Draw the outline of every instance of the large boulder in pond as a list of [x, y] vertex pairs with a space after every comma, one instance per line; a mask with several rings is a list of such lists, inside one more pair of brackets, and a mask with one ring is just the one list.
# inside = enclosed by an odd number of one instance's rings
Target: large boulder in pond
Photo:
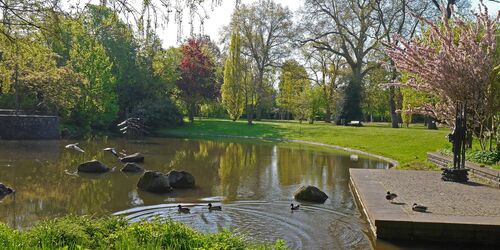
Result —
[[15, 192], [13, 189], [7, 186], [2, 183], [0, 183], [0, 198], [1, 198], [5, 196]]
[[137, 187], [142, 190], [157, 193], [163, 193], [170, 192], [172, 189], [169, 183], [168, 175], [162, 173], [157, 171], [146, 171], [140, 178], [138, 184], [137, 182]]
[[110, 169], [102, 163], [96, 160], [90, 160], [92, 161], [85, 162], [79, 165], [78, 168], [78, 172], [87, 173], [105, 173], [111, 170]]
[[140, 163], [144, 162], [144, 156], [142, 154], [138, 153], [133, 153], [135, 154], [128, 155], [121, 158], [121, 162], [129, 162]]
[[167, 173], [169, 181], [171, 187], [176, 188], [190, 188], [194, 187], [195, 183], [195, 179], [193, 175], [188, 172], [184, 171], [171, 170], [171, 171]]
[[144, 169], [142, 167], [135, 163], [126, 163], [124, 167], [120, 170], [123, 172], [132, 173], [138, 173], [143, 171]]
[[316, 187], [312, 186], [301, 186], [294, 194], [294, 198], [297, 200], [301, 200], [305, 201], [323, 203], [328, 197], [326, 194]]

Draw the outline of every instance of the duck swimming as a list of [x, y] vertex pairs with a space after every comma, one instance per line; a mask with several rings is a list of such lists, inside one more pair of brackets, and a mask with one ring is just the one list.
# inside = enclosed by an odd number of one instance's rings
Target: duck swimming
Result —
[[190, 209], [188, 208], [183, 207], [180, 205], [178, 205], [178, 212], [181, 213], [190, 213]]
[[214, 210], [218, 211], [222, 210], [222, 207], [220, 206], [214, 206], [210, 203], [208, 204], [208, 208], [210, 211], [214, 211]]
[[291, 207], [292, 212], [294, 210], [299, 210], [300, 205], [294, 205], [292, 202]]
[[422, 205], [418, 205], [417, 203], [414, 203], [412, 207], [412, 210], [418, 212], [425, 212], [427, 211], [427, 207]]

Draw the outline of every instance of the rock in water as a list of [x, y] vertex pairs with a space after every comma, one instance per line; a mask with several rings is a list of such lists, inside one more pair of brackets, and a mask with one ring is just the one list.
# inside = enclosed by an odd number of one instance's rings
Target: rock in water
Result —
[[8, 187], [2, 183], [0, 183], [0, 198], [4, 197], [5, 196], [15, 192], [12, 188]]
[[172, 189], [169, 183], [169, 180], [168, 175], [162, 173], [157, 171], [146, 171], [140, 178], [138, 184], [137, 182], [137, 187], [142, 190], [157, 193], [163, 193], [170, 192]]
[[188, 172], [184, 171], [180, 171], [172, 170], [171, 171], [167, 173], [170, 186], [174, 188], [190, 188], [194, 187], [195, 183], [195, 179], [193, 175]]
[[313, 202], [323, 203], [328, 197], [326, 194], [316, 187], [312, 186], [301, 186], [294, 194], [294, 198], [298, 200], [308, 201]]
[[144, 169], [142, 167], [135, 163], [126, 163], [124, 167], [120, 170], [123, 172], [134, 173], [138, 173], [143, 171]]
[[129, 155], [122, 158], [121, 157], [121, 162], [131, 162], [140, 163], [144, 162], [144, 156], [142, 154], [138, 153], [134, 153], [134, 154]]
[[81, 164], [78, 167], [78, 172], [89, 173], [105, 173], [111, 170], [110, 169], [102, 163], [96, 160], [92, 160]]

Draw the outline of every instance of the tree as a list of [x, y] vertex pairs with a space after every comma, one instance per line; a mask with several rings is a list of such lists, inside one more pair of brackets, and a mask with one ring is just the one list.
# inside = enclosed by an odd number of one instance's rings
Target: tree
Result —
[[306, 0], [305, 9], [303, 19], [304, 26], [303, 29], [307, 37], [301, 40], [304, 43], [309, 43], [314, 47], [321, 50], [326, 50], [343, 58], [350, 69], [350, 78], [348, 83], [344, 89], [344, 99], [339, 118], [345, 122], [362, 119], [361, 100], [362, 87], [365, 75], [372, 69], [370, 67], [366, 67], [367, 57], [377, 46], [381, 35], [380, 28], [380, 23], [377, 18], [376, 5], [376, 0], [359, 1], [353, 0], [330, 1], [324, 0]]
[[112, 122], [117, 118], [118, 104], [116, 93], [114, 91], [116, 80], [112, 72], [112, 64], [103, 46], [94, 38], [84, 32], [83, 27], [77, 20], [74, 23], [75, 28], [71, 48], [69, 54], [70, 57], [69, 64], [75, 71], [85, 76], [85, 81], [81, 87], [82, 95], [77, 104], [76, 111], [72, 115], [73, 120], [79, 125], [85, 128], [96, 127], [106, 128]]
[[4, 107], [34, 111], [45, 113], [57, 113], [66, 118], [75, 106], [80, 94], [79, 86], [83, 81], [82, 75], [74, 72], [71, 67], [57, 67], [56, 60], [57, 56], [41, 42], [38, 32], [26, 35], [25, 37], [19, 37], [13, 42], [6, 37], [0, 35], [0, 49], [1, 53], [0, 64], [0, 104]]
[[[428, 1], [414, 0], [394, 0], [384, 1], [376, 0], [376, 8], [381, 26], [382, 34], [381, 38], [383, 42], [381, 47], [383, 48], [387, 45], [393, 43], [392, 36], [397, 35], [411, 38], [418, 33], [418, 26], [420, 23], [420, 17], [432, 19], [439, 17], [441, 13], [440, 9], [440, 5], [437, 0]], [[390, 85], [389, 88], [389, 105], [391, 116], [391, 124], [393, 128], [397, 128], [401, 118], [399, 114], [396, 110], [401, 108], [401, 103], [398, 105], [398, 99], [402, 99], [399, 87]], [[447, 6], [448, 15], [451, 15], [452, 5], [458, 5], [459, 11], [466, 14], [469, 9], [468, 0], [449, 0]], [[385, 62], [391, 66], [388, 73], [390, 77], [390, 81], [395, 81], [398, 77], [398, 73], [394, 66], [394, 62], [380, 50], [380, 60]], [[437, 11], [432, 6], [433, 4], [437, 6]]]
[[290, 119], [289, 115], [292, 113], [301, 121], [308, 118], [305, 111], [307, 109], [304, 105], [309, 103], [309, 101], [304, 102], [308, 94], [304, 94], [303, 92], [309, 91], [310, 83], [307, 73], [304, 67], [294, 60], [288, 60], [281, 66], [281, 73], [279, 85], [279, 92], [277, 98], [278, 104], [286, 118], [286, 119]]
[[[387, 121], [390, 117], [391, 112], [389, 107], [387, 104], [391, 90], [387, 89], [383, 85], [390, 81], [391, 75], [385, 68], [378, 64], [374, 69], [370, 71], [367, 77], [363, 92], [363, 97], [362, 106], [363, 110], [367, 117], [371, 121]], [[375, 62], [370, 62], [370, 64], [375, 64]], [[396, 107], [396, 99], [395, 102]]]
[[496, 113], [499, 109], [498, 97], [500, 93], [500, 88], [494, 79], [495, 60], [496, 40], [495, 34], [500, 17], [500, 13], [495, 20], [490, 19], [486, 10], [482, 9], [473, 23], [467, 23], [459, 18], [454, 18], [453, 22], [444, 16], [442, 24], [426, 21], [429, 27], [426, 39], [415, 39], [408, 41], [401, 37], [396, 38], [400, 45], [393, 43], [391, 47], [387, 52], [394, 61], [399, 70], [406, 71], [413, 76], [405, 86], [422, 91], [435, 97], [438, 101], [434, 103], [427, 103], [418, 108], [418, 112], [429, 115], [450, 126], [454, 125], [455, 108], [458, 103], [466, 104], [469, 127], [479, 140], [483, 149], [490, 133], [486, 133], [489, 129]]
[[204, 99], [209, 98], [213, 98], [215, 93], [214, 80], [215, 66], [203, 41], [203, 40], [191, 38], [186, 43], [181, 46], [182, 58], [179, 68], [182, 76], [177, 80], [176, 84], [180, 93], [180, 97], [186, 105], [190, 122], [194, 122], [194, 116], [196, 112], [197, 105]]
[[242, 115], [244, 108], [244, 97], [242, 72], [243, 70], [241, 60], [241, 50], [239, 30], [236, 27], [232, 35], [231, 39], [230, 48], [226, 61], [224, 69], [224, 82], [222, 86], [221, 92], [222, 96], [222, 102], [226, 109], [231, 119], [235, 122]]
[[312, 76], [310, 79], [321, 88], [324, 102], [322, 102], [325, 109], [325, 122], [330, 123], [336, 94], [338, 87], [338, 80], [343, 71], [339, 70], [342, 65], [341, 57], [325, 50], [317, 49], [311, 46], [304, 46], [302, 49], [302, 53], [307, 63], [310, 72]]
[[[247, 109], [247, 116], [252, 118], [254, 109], [256, 112], [256, 118], [260, 120], [262, 108], [260, 99], [264, 98], [265, 92], [264, 79], [266, 71], [275, 66], [284, 58], [288, 56], [289, 48], [288, 44], [293, 33], [292, 26], [292, 15], [289, 9], [285, 8], [271, 0], [260, 0], [250, 5], [241, 5], [234, 13], [232, 19], [232, 25], [238, 26], [241, 31], [241, 35], [242, 53], [252, 59], [255, 71], [255, 88], [257, 93], [255, 107], [251, 107]], [[251, 124], [251, 119], [248, 123]]]

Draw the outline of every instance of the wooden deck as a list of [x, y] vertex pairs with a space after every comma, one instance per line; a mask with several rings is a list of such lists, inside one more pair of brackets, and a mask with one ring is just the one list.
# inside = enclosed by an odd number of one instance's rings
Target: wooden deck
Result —
[[[440, 181], [441, 172], [429, 171], [413, 171], [350, 169], [350, 179], [351, 189], [357, 201], [360, 211], [366, 216], [373, 234], [378, 238], [386, 240], [408, 240], [462, 243], [489, 245], [500, 245], [500, 189], [498, 189], [472, 182], [467, 184]], [[414, 202], [428, 207], [428, 213], [421, 213], [412, 211], [411, 207]], [[384, 199], [387, 190], [398, 194], [398, 198], [392, 203]]]

